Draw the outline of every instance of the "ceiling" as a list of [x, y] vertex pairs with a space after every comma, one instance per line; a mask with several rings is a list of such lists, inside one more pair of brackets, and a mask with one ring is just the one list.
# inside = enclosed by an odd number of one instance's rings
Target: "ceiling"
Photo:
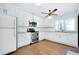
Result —
[[70, 13], [76, 11], [78, 11], [79, 9], [79, 4], [77, 3], [41, 3], [41, 5], [36, 5], [33, 3], [14, 3], [13, 5], [17, 6], [22, 9], [26, 11], [30, 12], [39, 16], [45, 17], [43, 16], [46, 16], [40, 13], [43, 12], [48, 12], [49, 9], [52, 10], [56, 8], [59, 10], [54, 13], [61, 15], [62, 15], [66, 13]]

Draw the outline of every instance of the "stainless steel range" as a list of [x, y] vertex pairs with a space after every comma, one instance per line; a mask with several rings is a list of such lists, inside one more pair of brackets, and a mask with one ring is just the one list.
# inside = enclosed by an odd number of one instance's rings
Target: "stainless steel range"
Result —
[[[28, 28], [27, 31], [28, 32], [32, 33], [31, 34], [31, 38], [32, 42], [30, 43], [38, 42], [39, 40], [38, 41], [39, 37], [39, 34], [38, 36], [39, 32], [37, 30], [36, 32], [34, 28]], [[37, 23], [35, 21], [31, 22], [29, 20], [29, 27], [36, 27], [37, 25]]]
[[39, 31], [35, 31], [35, 29], [33, 28], [28, 28], [27, 31], [28, 32], [32, 33], [31, 34], [31, 41], [32, 39], [31, 43], [34, 43], [39, 41]]
[[39, 37], [38, 32], [39, 31], [34, 31], [36, 32], [31, 32], [31, 36], [32, 42], [38, 42]]

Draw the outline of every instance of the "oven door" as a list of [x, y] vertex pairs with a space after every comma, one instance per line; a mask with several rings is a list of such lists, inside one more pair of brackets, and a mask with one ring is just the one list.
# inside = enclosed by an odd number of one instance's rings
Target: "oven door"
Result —
[[38, 32], [32, 32], [32, 35], [31, 36], [32, 42], [37, 41], [38, 41], [39, 36], [38, 38]]

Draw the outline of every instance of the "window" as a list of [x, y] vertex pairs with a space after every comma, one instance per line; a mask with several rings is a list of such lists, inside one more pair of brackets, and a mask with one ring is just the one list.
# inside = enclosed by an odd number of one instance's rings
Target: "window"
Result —
[[69, 20], [65, 20], [65, 31], [75, 31], [75, 19], [67, 19]]
[[64, 21], [62, 20], [57, 20], [55, 24], [55, 27], [56, 31], [63, 31], [64, 29]]
[[71, 19], [69, 19], [65, 20], [67, 19], [63, 20], [57, 20], [55, 24], [55, 27], [56, 31], [75, 31], [75, 25], [76, 27], [75, 23], [75, 19], [73, 18]]

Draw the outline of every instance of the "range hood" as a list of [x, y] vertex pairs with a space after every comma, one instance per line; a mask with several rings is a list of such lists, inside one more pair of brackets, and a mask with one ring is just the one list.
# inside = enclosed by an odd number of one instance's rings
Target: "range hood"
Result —
[[29, 26], [32, 27], [36, 27], [37, 26], [37, 22], [31, 21], [33, 22], [29, 22]]

